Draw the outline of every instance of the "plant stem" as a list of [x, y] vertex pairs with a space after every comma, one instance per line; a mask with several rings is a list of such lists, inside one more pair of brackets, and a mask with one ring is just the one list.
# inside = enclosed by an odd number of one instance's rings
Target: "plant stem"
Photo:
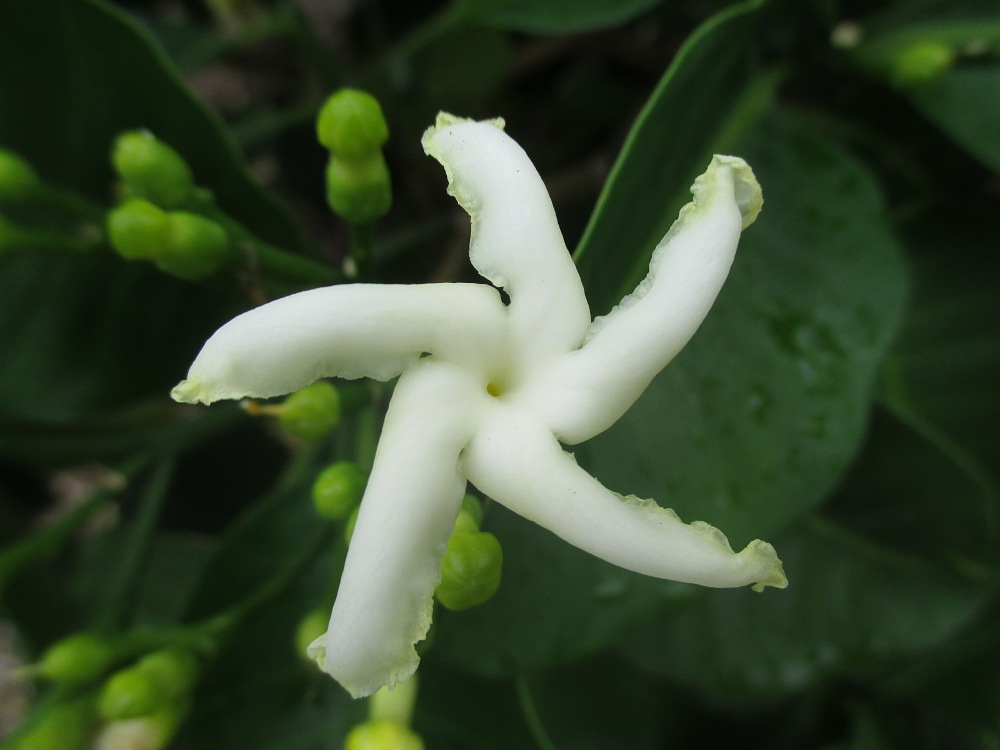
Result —
[[526, 678], [520, 676], [515, 679], [515, 685], [519, 704], [529, 729], [540, 750], [557, 750], [543, 725], [539, 714], [530, 693]]
[[148, 556], [155, 527], [167, 495], [173, 471], [173, 459], [165, 459], [159, 463], [150, 478], [140, 502], [139, 512], [132, 527], [122, 560], [104, 593], [101, 609], [93, 624], [95, 630], [107, 632], [117, 627], [127, 606], [132, 602], [141, 571]]
[[[0, 552], [0, 593], [19, 571], [31, 563], [55, 554], [72, 535], [100, 508], [110, 501], [117, 490], [103, 489], [98, 491], [68, 514], [53, 524], [44, 528], [8, 547]], [[129, 477], [145, 463], [145, 459], [138, 459], [129, 463], [122, 469], [122, 473]]]

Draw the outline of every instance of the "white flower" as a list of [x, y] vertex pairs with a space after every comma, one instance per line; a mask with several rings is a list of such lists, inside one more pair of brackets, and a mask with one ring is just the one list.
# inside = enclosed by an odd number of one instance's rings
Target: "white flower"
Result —
[[210, 338], [172, 397], [190, 403], [285, 394], [323, 377], [399, 379], [390, 403], [326, 636], [317, 641], [318, 660], [352, 695], [363, 696], [406, 679], [418, 667], [415, 645], [429, 629], [440, 564], [468, 481], [495, 501], [606, 561], [648, 575], [714, 587], [787, 585], [774, 548], [759, 539], [735, 554], [721, 531], [700, 521], [688, 525], [653, 501], [616, 495], [583, 470], [560, 445], [583, 442], [614, 424], [691, 337], [711, 307], [730, 269], [741, 230], [754, 220], [763, 202], [751, 169], [739, 158], [717, 155], [692, 188], [694, 196], [655, 251], [647, 278], [607, 316], [592, 321], [582, 284], [562, 238], [547, 191], [525, 152], [503, 132], [503, 121], [474, 122], [443, 114], [422, 138], [425, 151], [445, 166], [450, 192], [472, 217], [471, 260], [477, 271], [511, 297], [506, 305], [495, 287], [482, 284], [344, 285], [302, 292], [249, 311], [226, 324]]

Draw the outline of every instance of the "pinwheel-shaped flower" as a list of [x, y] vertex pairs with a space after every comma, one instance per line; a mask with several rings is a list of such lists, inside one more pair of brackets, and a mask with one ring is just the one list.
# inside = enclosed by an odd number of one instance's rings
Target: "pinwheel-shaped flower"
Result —
[[442, 114], [422, 138], [425, 151], [444, 165], [450, 192], [472, 217], [471, 260], [478, 272], [510, 296], [506, 305], [493, 285], [460, 283], [412, 285], [353, 284], [311, 290], [275, 301], [233, 319], [210, 338], [172, 397], [185, 402], [275, 396], [296, 390], [322, 377], [399, 379], [391, 400], [327, 632], [316, 646], [326, 670], [357, 697], [412, 675], [419, 661], [413, 645], [426, 636], [442, 559], [468, 480], [488, 497], [602, 559], [642, 574], [715, 587], [786, 585], [780, 562], [770, 544], [756, 540], [736, 554], [720, 531], [703, 522], [686, 523], [653, 501], [617, 495], [584, 471], [560, 445], [583, 442], [614, 424], [690, 338], [714, 302], [731, 266], [741, 230], [754, 220], [762, 204], [760, 189], [749, 167], [738, 158], [717, 155], [692, 188], [694, 197], [656, 249], [646, 279], [608, 315], [592, 321], [581, 281], [564, 243], [545, 186], [524, 151], [502, 131], [503, 121], [473, 122]]

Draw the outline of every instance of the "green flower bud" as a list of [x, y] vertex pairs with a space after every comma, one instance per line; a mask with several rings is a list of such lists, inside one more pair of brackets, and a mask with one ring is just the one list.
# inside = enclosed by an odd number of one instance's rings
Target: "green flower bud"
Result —
[[344, 528], [344, 535], [345, 543], [349, 545], [351, 541], [356, 524], [360, 508], [360, 505], [353, 510], [348, 518]]
[[144, 259], [149, 260], [156, 259], [162, 256], [168, 241], [170, 223], [167, 214], [155, 205], [145, 200], [134, 198], [126, 201], [109, 213], [107, 221], [109, 238], [113, 247], [119, 255], [128, 260]]
[[367, 479], [365, 472], [352, 462], [343, 461], [332, 464], [321, 472], [312, 487], [312, 497], [315, 509], [320, 516], [327, 519], [338, 521], [343, 519], [358, 505], [364, 492]]
[[306, 661], [314, 663], [308, 654], [308, 648], [315, 640], [326, 633], [330, 616], [329, 609], [317, 609], [307, 614], [300, 622], [296, 630], [295, 639], [296, 652]]
[[392, 689], [384, 686], [369, 697], [369, 716], [371, 720], [392, 721], [404, 726], [409, 725], [416, 700], [418, 682], [415, 674], [404, 681], [396, 684]]
[[0, 148], [0, 203], [19, 203], [31, 198], [41, 187], [41, 182], [36, 172], [30, 163], [14, 152]]
[[925, 41], [914, 44], [898, 53], [891, 63], [890, 77], [894, 85], [903, 88], [908, 88], [928, 83], [940, 76], [952, 66], [956, 53], [949, 47], [939, 42]]
[[330, 382], [318, 381], [290, 395], [281, 406], [278, 413], [281, 424], [291, 434], [306, 440], [318, 440], [324, 437], [339, 423], [341, 411], [339, 392]]
[[187, 713], [189, 708], [189, 702], [184, 700], [137, 719], [113, 721], [106, 724], [96, 738], [92, 750], [161, 750], [169, 744]]
[[114, 649], [105, 639], [95, 634], [83, 632], [69, 636], [55, 643], [44, 652], [38, 665], [38, 674], [54, 682], [65, 684], [80, 684], [97, 679], [103, 675], [115, 658]]
[[502, 564], [502, 549], [496, 537], [486, 532], [460, 532], [453, 534], [447, 545], [447, 550], [441, 566], [442, 579], [435, 591], [435, 595], [444, 607], [453, 610], [463, 610], [483, 603], [493, 596], [500, 584]]
[[199, 667], [197, 657], [189, 650], [178, 648], [168, 648], [151, 653], [141, 659], [134, 668], [139, 670], [150, 676], [158, 687], [162, 697], [172, 699], [190, 692], [197, 679]]
[[115, 142], [111, 156], [113, 166], [133, 193], [166, 208], [174, 208], [184, 205], [194, 193], [195, 185], [191, 171], [184, 159], [173, 149], [146, 131], [131, 131], [120, 134]]
[[126, 720], [145, 716], [157, 710], [164, 702], [164, 696], [155, 674], [134, 666], [114, 673], [105, 684], [98, 701], [98, 710], [102, 718], [111, 721]]
[[84, 697], [58, 704], [45, 712], [43, 716], [13, 743], [12, 750], [83, 750], [90, 747], [91, 731], [96, 718], [92, 698]]
[[163, 271], [188, 281], [199, 281], [216, 272], [226, 261], [229, 250], [228, 236], [221, 226], [213, 221], [198, 215], [185, 212], [173, 212], [168, 215], [167, 239], [161, 256], [155, 259], [156, 265]]
[[354, 727], [347, 736], [345, 744], [345, 750], [423, 750], [424, 745], [420, 737], [407, 727], [390, 720], [372, 720]]
[[387, 213], [392, 203], [391, 186], [388, 169], [381, 153], [377, 152], [369, 156], [355, 158], [331, 156], [326, 170], [327, 202], [335, 213], [354, 223], [368, 223]]
[[477, 497], [470, 493], [465, 493], [455, 525], [455, 532], [463, 531], [478, 532], [482, 521], [483, 512], [481, 503]]
[[336, 155], [352, 158], [371, 156], [378, 153], [388, 137], [388, 127], [378, 101], [368, 93], [358, 90], [344, 88], [329, 97], [320, 112], [316, 124], [318, 141]]

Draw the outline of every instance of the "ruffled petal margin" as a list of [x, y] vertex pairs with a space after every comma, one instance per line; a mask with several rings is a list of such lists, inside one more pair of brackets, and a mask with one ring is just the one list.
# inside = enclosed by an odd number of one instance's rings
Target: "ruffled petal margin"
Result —
[[310, 656], [356, 698], [369, 695], [385, 684], [391, 687], [412, 675], [420, 660], [413, 646], [425, 637], [431, 622], [434, 590], [440, 581], [440, 567], [467, 483], [459, 468], [459, 455], [477, 424], [483, 394], [464, 372], [449, 364], [427, 360], [400, 377], [386, 417], [373, 468], [358, 515], [327, 633], [310, 646]]
[[654, 501], [616, 495], [581, 468], [534, 416], [514, 409], [499, 409], [491, 414], [463, 454], [462, 465], [469, 480], [481, 491], [514, 512], [543, 526], [573, 545], [618, 566], [650, 576], [713, 587], [734, 587], [753, 584], [756, 591], [768, 586], [783, 588], [788, 584], [773, 546], [757, 539], [735, 554], [723, 533], [705, 522], [683, 523], [673, 511], [660, 507]]
[[442, 163], [449, 180], [448, 191], [472, 217], [470, 259], [480, 274], [510, 294], [511, 334], [517, 351], [529, 366], [542, 358], [577, 348], [591, 322], [589, 308], [580, 278], [562, 237], [548, 192], [536, 169], [522, 148], [503, 132], [503, 120], [476, 122], [440, 113], [435, 126], [425, 132], [422, 142], [426, 153]]
[[742, 229], [752, 223], [762, 207], [761, 190], [748, 164], [736, 157], [717, 155], [692, 187], [694, 199], [681, 210], [679, 217], [654, 251], [647, 277], [611, 313], [594, 321], [581, 348], [560, 358], [536, 378], [525, 398], [564, 443], [580, 443], [607, 429], [623, 415], [650, 383], [691, 338], [708, 313], [720, 291], [732, 265]]

